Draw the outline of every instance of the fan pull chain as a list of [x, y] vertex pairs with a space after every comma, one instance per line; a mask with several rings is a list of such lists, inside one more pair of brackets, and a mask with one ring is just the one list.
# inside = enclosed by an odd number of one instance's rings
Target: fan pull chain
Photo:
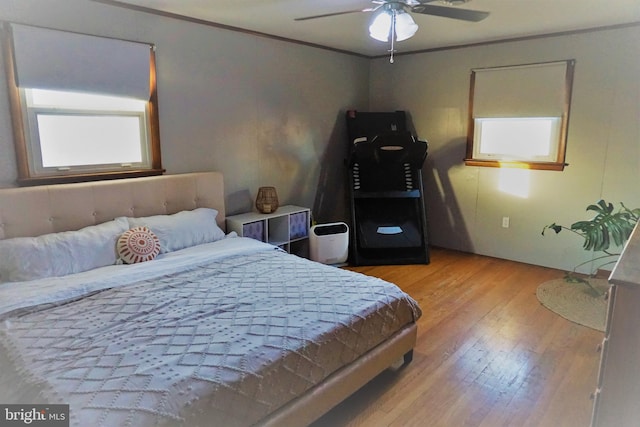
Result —
[[390, 57], [390, 63], [393, 64], [394, 62], [395, 40], [396, 38], [396, 13], [397, 13], [395, 9], [392, 9], [391, 31], [390, 38], [391, 42]]

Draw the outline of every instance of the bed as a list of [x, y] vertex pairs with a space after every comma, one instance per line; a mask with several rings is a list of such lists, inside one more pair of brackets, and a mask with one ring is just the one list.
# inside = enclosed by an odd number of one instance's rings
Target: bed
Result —
[[[354, 272], [309, 261], [262, 242], [224, 233], [225, 215], [223, 176], [215, 171], [142, 178], [0, 190], [0, 403], [29, 403], [69, 404], [71, 425], [134, 426], [159, 425], [218, 426], [303, 426], [311, 423], [385, 369], [411, 360], [420, 312], [418, 304], [393, 284]], [[141, 262], [124, 257], [120, 243], [133, 230], [154, 238], [154, 253]], [[98, 241], [103, 249], [93, 249]]]

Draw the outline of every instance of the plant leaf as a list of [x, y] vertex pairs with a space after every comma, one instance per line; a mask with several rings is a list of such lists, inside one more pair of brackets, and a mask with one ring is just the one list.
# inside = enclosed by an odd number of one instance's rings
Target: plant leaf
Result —
[[584, 250], [605, 251], [611, 246], [611, 239], [617, 246], [622, 245], [629, 236], [632, 231], [637, 219], [632, 216], [626, 208], [615, 212], [613, 204], [601, 200], [596, 204], [592, 204], [587, 207], [587, 211], [593, 211], [597, 213], [595, 217], [588, 221], [579, 221], [571, 225], [571, 229], [582, 235], [585, 240], [583, 246]]
[[541, 234], [544, 236], [547, 229], [552, 229], [557, 235], [561, 231], [563, 227], [554, 223], [553, 224], [547, 225], [543, 227]]

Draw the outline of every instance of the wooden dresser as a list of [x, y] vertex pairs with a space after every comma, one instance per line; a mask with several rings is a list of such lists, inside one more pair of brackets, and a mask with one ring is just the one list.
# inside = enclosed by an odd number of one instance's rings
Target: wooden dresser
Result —
[[613, 270], [609, 279], [611, 285], [605, 337], [603, 342], [597, 389], [594, 395], [594, 404], [592, 420], [592, 427], [622, 427], [631, 426], [636, 427], [640, 425], [640, 225], [637, 225]]

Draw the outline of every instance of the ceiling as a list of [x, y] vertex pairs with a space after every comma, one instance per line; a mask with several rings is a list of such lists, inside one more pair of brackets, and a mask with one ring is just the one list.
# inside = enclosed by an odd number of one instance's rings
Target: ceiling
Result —
[[[387, 55], [388, 44], [371, 39], [368, 35], [368, 26], [373, 13], [354, 13], [303, 21], [293, 19], [333, 12], [365, 9], [376, 5], [367, 0], [96, 0], [106, 3], [217, 24], [373, 57]], [[491, 12], [490, 16], [483, 21], [475, 23], [419, 14], [412, 15], [419, 26], [418, 32], [410, 39], [396, 44], [397, 53], [409, 52], [554, 33], [634, 23], [640, 23], [640, 0], [474, 0], [457, 7]], [[432, 4], [439, 5], [438, 0], [431, 0]]]

